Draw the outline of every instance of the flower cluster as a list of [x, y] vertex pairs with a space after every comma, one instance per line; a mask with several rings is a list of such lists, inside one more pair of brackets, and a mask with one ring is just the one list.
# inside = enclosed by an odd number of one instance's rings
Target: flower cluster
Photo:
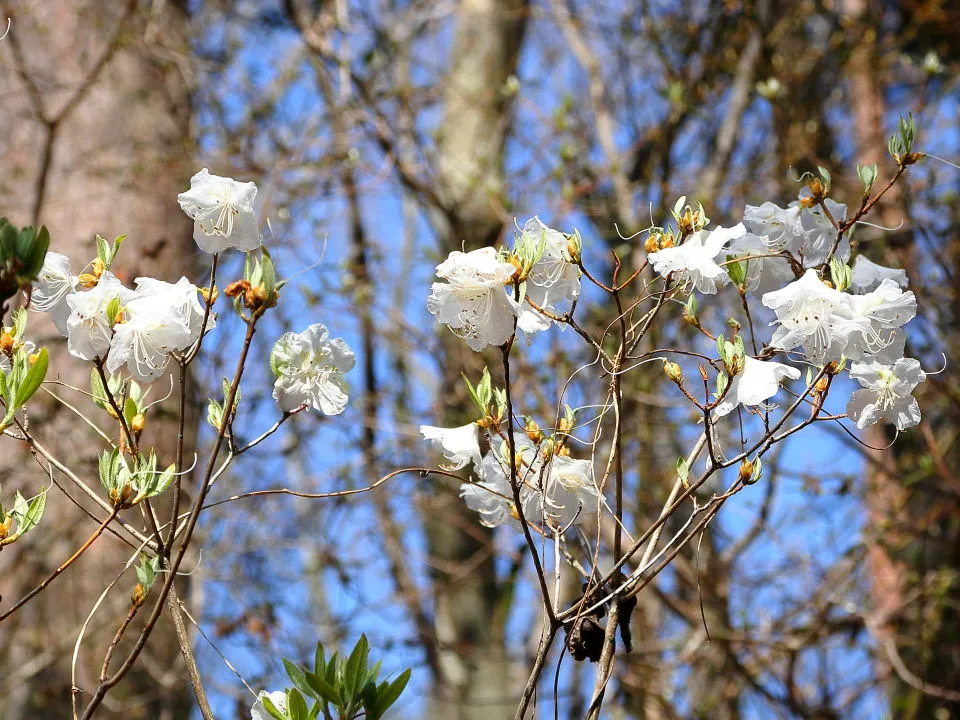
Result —
[[[772, 359], [778, 356], [832, 377], [846, 369], [863, 387], [850, 397], [846, 414], [861, 428], [885, 419], [902, 430], [917, 424], [921, 415], [911, 392], [926, 378], [917, 361], [903, 357], [907, 337], [902, 327], [916, 315], [917, 304], [904, 271], [880, 266], [859, 254], [852, 263], [847, 233], [857, 218], [847, 221], [847, 207], [828, 198], [829, 174], [822, 170], [824, 180], [814, 180], [786, 209], [769, 202], [745, 208], [741, 222], [730, 228], [711, 227], [702, 206], [692, 209], [682, 197], [673, 208], [674, 228], [651, 228], [645, 243], [650, 269], [664, 279], [664, 293], [690, 295], [683, 318], [701, 330], [693, 292], [714, 295], [727, 285], [735, 285], [745, 306], [755, 297], [763, 307], [752, 311], [759, 318], [767, 311], [775, 328], [763, 348], [747, 355], [737, 322], [731, 340], [718, 336], [717, 388], [712, 402], [700, 403], [686, 389], [681, 365], [663, 358], [665, 374], [702, 410], [718, 420], [741, 408], [770, 410], [766, 403], [777, 394], [783, 382], [801, 379], [801, 368]], [[569, 322], [580, 292], [582, 244], [578, 233], [567, 235], [547, 227], [535, 216], [517, 234], [512, 248], [454, 251], [437, 268], [437, 278], [427, 302], [428, 310], [477, 352], [493, 345], [508, 350], [517, 330], [529, 335]], [[453, 471], [472, 466], [478, 480], [463, 484], [460, 495], [486, 526], [516, 524], [520, 517], [557, 531], [598, 507], [600, 497], [590, 460], [573, 460], [555, 452], [552, 441], [518, 435], [512, 476], [504, 424], [504, 409], [491, 406], [492, 389], [467, 385], [482, 417], [478, 422], [453, 429], [421, 425], [421, 434], [441, 452]], [[479, 427], [495, 429], [494, 447], [483, 456], [478, 445]], [[810, 391], [822, 393], [831, 385], [825, 380]]]
[[[720, 227], [706, 236], [704, 229], [690, 235], [681, 245], [649, 254], [654, 270], [665, 277], [673, 275], [680, 285], [692, 285], [701, 292], [711, 293], [734, 277], [743, 292], [760, 297], [762, 305], [774, 312], [776, 327], [768, 344], [768, 351], [782, 351], [815, 367], [853, 362], [849, 375], [868, 388], [854, 393], [846, 412], [861, 428], [885, 418], [902, 430], [918, 423], [920, 415], [910, 392], [925, 377], [916, 361], [903, 359], [906, 337], [902, 327], [917, 314], [915, 294], [904, 290], [907, 280], [905, 271], [879, 266], [860, 254], [851, 269], [846, 264], [850, 257], [850, 245], [841, 229], [846, 218], [846, 207], [827, 198], [815, 203], [810, 196], [804, 196], [784, 209], [770, 202], [745, 208], [743, 223], [729, 232]], [[746, 357], [714, 411], [719, 416], [729, 413], [738, 403], [754, 406], [773, 396], [781, 379], [799, 378], [799, 371], [787, 365]], [[716, 259], [726, 249], [728, 254], [723, 271]], [[867, 400], [867, 393], [876, 393], [875, 403]], [[821, 276], [829, 267], [831, 280]]]
[[[536, 444], [524, 434], [515, 437], [515, 469], [523, 518], [528, 522], [560, 533], [599, 510], [600, 495], [594, 476], [592, 463], [588, 460], [571, 458], [555, 452], [551, 442]], [[477, 481], [462, 483], [460, 494], [470, 509], [477, 512], [483, 525], [493, 527], [508, 524], [518, 526], [520, 518], [510, 480], [511, 470], [509, 441], [499, 438], [496, 450], [491, 449], [482, 458], [479, 443], [479, 425], [473, 423], [462, 427], [442, 428], [424, 425], [420, 427], [421, 434], [451, 462], [450, 469], [461, 469], [472, 464], [477, 476]]]
[[[141, 382], [150, 382], [165, 374], [173, 353], [184, 352], [197, 341], [204, 326], [205, 307], [200, 300], [197, 288], [183, 276], [175, 285], [150, 278], [136, 278], [134, 290], [126, 287], [99, 259], [92, 264], [91, 272], [82, 274], [82, 280], [73, 275], [69, 258], [56, 252], [48, 252], [31, 298], [32, 309], [48, 312], [59, 331], [66, 336], [70, 354], [82, 360], [102, 362], [112, 374], [125, 367], [132, 377]], [[214, 313], [207, 313], [206, 331], [215, 326]]]
[[528, 334], [546, 330], [561, 316], [570, 311], [580, 292], [580, 272], [573, 257], [578, 251], [578, 240], [547, 227], [536, 217], [529, 220], [516, 238], [513, 249], [497, 251], [489, 247], [467, 252], [454, 251], [435, 269], [442, 282], [434, 282], [426, 307], [439, 321], [465, 340], [471, 349], [478, 351], [490, 345], [501, 346], [512, 337], [517, 327]]

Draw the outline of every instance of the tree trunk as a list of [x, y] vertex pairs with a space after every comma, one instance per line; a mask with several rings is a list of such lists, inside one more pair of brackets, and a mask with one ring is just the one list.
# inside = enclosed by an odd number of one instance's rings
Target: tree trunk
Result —
[[[96, 256], [94, 234], [110, 237], [130, 233], [114, 269], [125, 282], [145, 274], [172, 281], [189, 272], [193, 255], [190, 222], [177, 208], [176, 196], [191, 175], [190, 98], [180, 58], [185, 57], [187, 18], [182, 4], [48, 0], [43, 3], [13, 2], [3, 10], [13, 18], [9, 35], [0, 45], [6, 72], [0, 77], [3, 173], [0, 184], [3, 212], [16, 224], [45, 224], [51, 232], [51, 249], [70, 255], [75, 275]], [[6, 719], [70, 717], [71, 655], [79, 629], [104, 587], [113, 580], [133, 550], [108, 532], [54, 584], [0, 627], [2, 716]], [[0, 556], [2, 608], [8, 607], [72, 553], [97, 525], [58, 489], [52, 487], [42, 524]], [[160, 628], [138, 668], [116, 690], [97, 717], [186, 718], [193, 704], [173, 634]], [[97, 491], [96, 455], [103, 443], [71, 412], [57, 403], [37, 401], [31, 416], [31, 427], [41, 443]], [[135, 580], [131, 574], [120, 582], [98, 611], [85, 635], [77, 664], [76, 686], [85, 693], [94, 689], [106, 646], [126, 612]], [[43, 315], [30, 313], [29, 337], [50, 350], [50, 377], [83, 388], [88, 387], [90, 366], [67, 355], [65, 342]], [[16, 487], [31, 496], [50, 482], [26, 448], [3, 437], [0, 472], [5, 501]], [[162, 460], [172, 461], [170, 424], [154, 413], [144, 433], [144, 443], [155, 444]], [[81, 395], [61, 386], [50, 388], [82, 409], [104, 428], [106, 419]], [[82, 496], [59, 472], [54, 479], [100, 520], [104, 512]], [[141, 525], [139, 513], [127, 517], [132, 524]], [[168, 390], [158, 382], [157, 398]]]

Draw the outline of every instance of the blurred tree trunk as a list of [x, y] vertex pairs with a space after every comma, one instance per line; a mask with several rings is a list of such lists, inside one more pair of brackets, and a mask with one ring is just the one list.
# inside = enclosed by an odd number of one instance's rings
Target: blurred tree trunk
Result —
[[[495, 243], [505, 226], [504, 147], [511, 120], [507, 96], [503, 91], [508, 78], [515, 73], [528, 11], [527, 0], [461, 0], [455, 12], [455, 34], [444, 92], [444, 114], [438, 134], [437, 184], [447, 227], [441, 229], [442, 254], [461, 249], [472, 250]], [[433, 694], [430, 716], [468, 720], [513, 716], [518, 694], [518, 678], [512, 676], [505, 648], [504, 627], [512, 586], [498, 581], [494, 565], [493, 532], [478, 526], [474, 512], [468, 510], [453, 487], [437, 483], [425, 520], [429, 551], [434, 561], [434, 622], [442, 684]], [[481, 356], [469, 350], [461, 340], [444, 331], [445, 370], [440, 398], [446, 426], [462, 425], [471, 409], [460, 374], [476, 379], [488, 359], [495, 378], [500, 376], [496, 350]]]
[[[187, 18], [184, 3], [47, 0], [42, 3], [13, 1], [2, 10], [13, 19], [9, 37], [0, 43], [5, 72], [0, 76], [3, 174], [0, 178], [2, 213], [18, 224], [45, 223], [52, 236], [51, 249], [70, 255], [75, 275], [95, 257], [94, 235], [130, 235], [114, 269], [125, 282], [145, 274], [171, 281], [189, 272], [193, 251], [190, 223], [176, 206], [176, 195], [191, 173], [190, 99], [185, 72]], [[107, 532], [75, 566], [0, 628], [0, 693], [3, 719], [70, 717], [71, 654], [80, 626], [100, 594], [134, 550]], [[0, 556], [2, 607], [8, 607], [73, 552], [97, 524], [58, 490], [52, 487], [41, 527]], [[97, 717], [186, 718], [193, 703], [172, 631], [160, 625], [137, 667], [109, 698]], [[97, 491], [96, 454], [103, 443], [63, 406], [48, 402], [31, 414], [31, 428], [45, 446]], [[107, 598], [88, 629], [77, 664], [76, 685], [86, 693], [94, 689], [104, 651], [127, 609], [135, 579], [123, 580]], [[30, 314], [30, 337], [51, 350], [49, 379], [55, 377], [82, 389], [89, 385], [89, 367], [67, 355], [65, 343], [44, 316]], [[4, 437], [0, 476], [5, 496], [18, 488], [31, 495], [50, 482], [28, 451]], [[161, 458], [172, 460], [174, 429], [156, 413], [146, 427], [144, 442], [156, 445]], [[61, 386], [53, 390], [88, 411], [92, 420], [107, 426], [83, 397]], [[103, 514], [60, 474], [54, 479], [100, 520]], [[138, 512], [126, 517], [133, 525], [143, 524]], [[168, 391], [158, 383], [157, 399]]]
[[[890, 701], [893, 717], [915, 719], [958, 716], [960, 704], [936, 697], [936, 688], [960, 689], [960, 506], [954, 469], [960, 459], [956, 438], [960, 421], [958, 407], [944, 390], [940, 377], [931, 376], [916, 391], [923, 413], [923, 425], [915, 432], [902, 434], [890, 450], [870, 450], [866, 481], [871, 533], [867, 555], [877, 622], [873, 630], [879, 645], [878, 662], [891, 673]], [[865, 165], [875, 162], [890, 168], [884, 132], [885, 102], [881, 82], [890, 73], [878, 48], [879, 37], [869, 21], [870, 3], [864, 0], [850, 4], [850, 15], [869, 26], [849, 59], [850, 94], [859, 146], [859, 162]], [[886, 234], [888, 263], [907, 269], [921, 305], [940, 294], [923, 285], [923, 270], [918, 270], [909, 232]], [[960, 309], [955, 296], [938, 314], [938, 329], [949, 346], [941, 348], [951, 357], [960, 337]], [[897, 227], [907, 212], [906, 203], [887, 202], [875, 220], [886, 227]], [[887, 447], [893, 438], [890, 427], [874, 426], [865, 438], [873, 447]], [[955, 274], [960, 268], [956, 237], [945, 239], [943, 259]], [[894, 192], [892, 200], [903, 199], [903, 193]], [[924, 684], [934, 686], [929, 693], [922, 690]]]

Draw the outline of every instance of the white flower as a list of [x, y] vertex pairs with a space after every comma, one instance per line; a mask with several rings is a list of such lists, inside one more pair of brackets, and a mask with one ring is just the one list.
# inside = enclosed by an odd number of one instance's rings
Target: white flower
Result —
[[121, 282], [109, 271], [105, 271], [94, 288], [84, 292], [79, 292], [67, 295], [65, 299], [72, 312], [67, 320], [68, 350], [72, 356], [85, 360], [91, 360], [104, 357], [109, 349], [112, 336], [111, 319], [107, 317], [106, 310], [111, 301], [116, 298], [122, 306], [135, 298], [136, 294], [123, 286]]
[[291, 412], [305, 405], [310, 406], [326, 415], [335, 415], [343, 412], [348, 401], [347, 389], [341, 375], [353, 369], [355, 362], [354, 353], [343, 340], [338, 338], [330, 339], [327, 327], [316, 322], [300, 333], [286, 332], [276, 343], [271, 353], [271, 367], [277, 377], [274, 388], [273, 395], [282, 411]]
[[[578, 524], [591, 514], [596, 515], [598, 508], [599, 491], [595, 482], [592, 463], [588, 460], [554, 456], [549, 463], [546, 486], [541, 493], [532, 493], [525, 504], [525, 514], [528, 519], [540, 518], [544, 513], [553, 529], [562, 530], [572, 523]], [[543, 508], [540, 507], [541, 497]]]
[[[533, 245], [537, 246], [543, 237], [545, 248], [542, 256], [532, 267], [526, 278], [526, 296], [539, 307], [559, 316], [568, 313], [580, 292], [580, 273], [578, 268], [566, 258], [567, 240], [565, 235], [545, 225], [535, 216], [526, 222], [523, 233], [530, 236]], [[521, 308], [517, 326], [527, 334], [548, 329], [553, 321], [526, 303]]]
[[797, 379], [801, 376], [800, 370], [778, 362], [758, 360], [745, 355], [743, 368], [740, 373], [733, 377], [726, 395], [714, 410], [715, 415], [724, 416], [736, 409], [737, 405], [757, 406], [775, 395], [778, 391], [780, 383], [784, 378]]
[[852, 394], [846, 409], [847, 415], [862, 429], [883, 420], [895, 424], [899, 431], [918, 425], [921, 417], [919, 406], [912, 393], [919, 383], [925, 381], [926, 376], [917, 360], [910, 358], [901, 358], [892, 365], [885, 365], [875, 362], [851, 364], [850, 377], [858, 380], [863, 387]]
[[815, 270], [809, 269], [802, 277], [779, 290], [766, 293], [762, 298], [762, 303], [774, 311], [780, 324], [773, 336], [770, 346], [788, 351], [802, 344], [807, 359], [819, 363], [840, 359], [852, 334], [862, 328], [854, 322], [849, 300], [850, 296], [823, 285]]
[[481, 465], [480, 452], [478, 437], [478, 427], [475, 422], [464, 426], [452, 428], [443, 428], [426, 425], [421, 425], [419, 431], [433, 446], [437, 450], [441, 452], [450, 464], [449, 470], [459, 470], [472, 462], [477, 466]]
[[448, 281], [433, 283], [431, 295], [427, 298], [427, 307], [440, 323], [445, 324], [457, 335], [465, 339], [471, 349], [478, 351], [489, 345], [499, 346], [507, 342], [514, 332], [514, 322], [519, 310], [518, 304], [507, 293], [505, 286], [516, 270], [512, 264], [498, 260], [496, 252], [492, 247], [487, 247], [466, 253], [454, 251], [436, 269], [437, 276]]
[[[545, 465], [542, 455], [526, 436], [520, 435], [515, 438], [517, 455], [516, 471], [520, 488], [519, 493], [525, 520], [536, 525], [544, 525], [551, 530], [560, 531], [572, 523], [578, 524], [598, 509], [599, 495], [590, 461], [553, 456]], [[519, 515], [516, 510], [510, 483], [507, 442], [503, 440], [498, 453], [492, 450], [484, 457], [478, 468], [479, 482], [462, 484], [460, 493], [469, 508], [480, 514], [480, 523], [488, 527], [495, 527], [506, 524], [518, 525]]]
[[67, 326], [66, 322], [71, 310], [65, 298], [76, 291], [76, 279], [72, 274], [69, 257], [56, 252], [47, 252], [43, 265], [31, 288], [31, 309], [43, 312], [49, 312], [53, 322], [62, 335], [67, 335]]
[[719, 227], [710, 232], [703, 230], [694, 233], [680, 246], [664, 249], [649, 255], [654, 271], [664, 277], [671, 273], [679, 273], [679, 282], [683, 285], [692, 284], [698, 291], [708, 294], [715, 294], [721, 286], [729, 282], [729, 277], [725, 269], [714, 261], [729, 242], [742, 236], [746, 231], [742, 223], [728, 229]]
[[795, 278], [793, 271], [788, 260], [782, 257], [754, 257], [772, 254], [779, 251], [768, 245], [767, 238], [751, 233], [746, 233], [732, 242], [728, 248], [729, 253], [739, 256], [750, 256], [748, 260], [743, 260], [747, 267], [745, 284], [746, 290], [760, 295], [781, 288]]
[[[766, 202], [759, 206], [746, 206], [744, 214], [743, 223], [750, 232], [760, 237], [765, 245], [773, 252], [787, 251], [801, 258], [805, 267], [813, 267], [824, 263], [837, 237], [837, 229], [818, 205], [808, 209], [795, 200], [788, 208], [782, 208], [771, 202]], [[827, 198], [824, 202], [834, 220], [839, 223], [846, 218], [846, 206]], [[845, 236], [837, 247], [836, 256], [842, 260], [849, 258], [849, 244]]]
[[851, 289], [855, 292], [867, 292], [876, 288], [883, 280], [888, 279], [892, 280], [901, 288], [907, 287], [908, 283], [906, 271], [902, 269], [890, 268], [876, 264], [864, 255], [860, 253], [854, 261], [852, 268]]
[[116, 373], [124, 364], [136, 380], [147, 383], [159, 378], [166, 370], [172, 352], [186, 349], [192, 343], [189, 328], [169, 306], [150, 297], [142, 297], [131, 301], [125, 308], [123, 320], [115, 325], [106, 366], [110, 373]]
[[[152, 302], [169, 309], [188, 329], [191, 339], [187, 347], [198, 339], [203, 320], [205, 306], [200, 301], [197, 287], [185, 277], [181, 277], [177, 283], [173, 284], [147, 277], [140, 277], [135, 280], [137, 293], [140, 298], [150, 298]], [[216, 327], [216, 316], [212, 309], [207, 320], [205, 333]]]
[[265, 709], [262, 698], [267, 697], [277, 710], [286, 713], [286, 701], [287, 699], [285, 691], [275, 691], [271, 692], [261, 691], [251, 709], [251, 720], [273, 720], [273, 716]]
[[772, 252], [779, 252], [784, 250], [793, 251], [798, 250], [803, 240], [803, 229], [800, 222], [800, 216], [801, 208], [796, 205], [784, 209], [771, 202], [766, 202], [759, 206], [746, 205], [743, 217], [743, 223], [749, 232], [759, 237], [768, 250]]
[[200, 248], [208, 253], [219, 253], [231, 247], [247, 251], [258, 247], [261, 242], [254, 207], [257, 188], [254, 182], [241, 183], [230, 178], [212, 175], [204, 168], [191, 178], [191, 190], [178, 194], [178, 201], [184, 212], [194, 220], [194, 238]]
[[[803, 233], [803, 239], [798, 250], [803, 258], [803, 262], [806, 267], [814, 267], [826, 262], [837, 236], [837, 230], [833, 224], [820, 207], [818, 204], [811, 208], [803, 208], [800, 215], [800, 222]], [[846, 206], [828, 198], [823, 201], [834, 221], [841, 223], [846, 219]], [[850, 256], [849, 242], [845, 234], [838, 246], [835, 254], [838, 259], [846, 261]]]
[[853, 360], [858, 360], [867, 355], [875, 355], [882, 352], [897, 341], [896, 331], [916, 315], [917, 303], [913, 292], [903, 292], [894, 280], [888, 278], [882, 280], [876, 289], [866, 294], [849, 296], [855, 324], [857, 329], [852, 335], [845, 354]]
[[468, 508], [480, 514], [480, 524], [491, 528], [510, 523], [516, 523], [518, 516], [516, 512], [511, 488], [500, 459], [491, 450], [483, 459], [477, 470], [479, 481], [474, 483], [462, 483], [460, 493]]

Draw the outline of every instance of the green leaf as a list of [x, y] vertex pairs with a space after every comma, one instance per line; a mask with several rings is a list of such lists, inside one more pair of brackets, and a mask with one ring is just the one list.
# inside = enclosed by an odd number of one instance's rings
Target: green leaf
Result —
[[95, 238], [95, 241], [97, 249], [97, 257], [103, 262], [105, 267], [109, 268], [112, 261], [112, 255], [110, 247], [106, 239], [97, 234]]
[[206, 418], [207, 423], [215, 429], [219, 430], [222, 422], [223, 413], [223, 409], [217, 401], [211, 398], [209, 401]]
[[327, 677], [322, 676], [318, 673], [306, 672], [304, 674], [309, 685], [322, 700], [337, 706], [343, 705], [341, 695], [335, 684], [329, 678], [329, 672], [332, 668], [335, 672], [335, 665], [331, 662], [327, 667]]
[[293, 685], [307, 696], [313, 698], [322, 699], [320, 695], [311, 686], [307, 680], [306, 672], [298, 666], [287, 659], [283, 659], [282, 662], [289, 678]]
[[377, 704], [372, 717], [380, 717], [397, 701], [407, 685], [411, 675], [411, 669], [407, 668], [387, 687], [386, 691], [378, 692]]
[[314, 660], [314, 672], [318, 673], [322, 673], [326, 670], [325, 654], [323, 646], [321, 642], [317, 642]]
[[288, 703], [288, 714], [291, 720], [308, 720], [309, 716], [309, 712], [303, 696], [298, 689], [294, 688], [287, 691]]
[[366, 678], [366, 674], [369, 645], [366, 637], [362, 634], [350, 655], [345, 666], [344, 687], [348, 699], [356, 698]]
[[48, 354], [46, 348], [42, 348], [35, 361], [30, 367], [25, 377], [18, 387], [16, 393], [14, 404], [16, 408], [22, 407], [37, 391], [45, 378], [48, 367]]
[[831, 186], [831, 175], [827, 169], [822, 166], [818, 166], [818, 169], [823, 180], [824, 187], [826, 192], [829, 193]]
[[280, 711], [269, 698], [265, 693], [260, 699], [264, 707], [271, 716], [277, 720], [289, 720], [287, 715]]
[[25, 309], [21, 307], [16, 309], [12, 315], [13, 329], [13, 335], [15, 342], [19, 343], [23, 338], [27, 322], [27, 313]]

